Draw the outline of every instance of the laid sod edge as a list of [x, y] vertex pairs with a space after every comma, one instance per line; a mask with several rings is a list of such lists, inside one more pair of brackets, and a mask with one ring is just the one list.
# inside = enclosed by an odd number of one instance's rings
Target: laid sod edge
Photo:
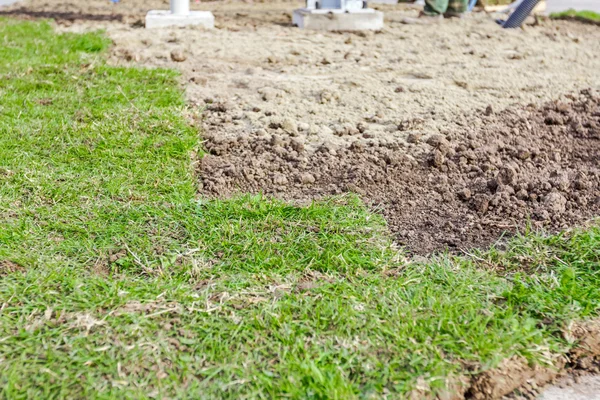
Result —
[[589, 23], [600, 25], [600, 14], [596, 12], [592, 11], [578, 11], [571, 9], [566, 11], [553, 13], [550, 14], [550, 18], [555, 19], [559, 19], [576, 20]]
[[506, 252], [492, 250], [466, 258], [440, 257], [425, 263], [409, 263], [392, 246], [382, 217], [367, 210], [355, 196], [336, 198], [301, 208], [254, 196], [225, 201], [196, 201], [189, 153], [198, 150], [197, 132], [186, 123], [184, 103], [173, 71], [107, 67], [102, 56], [109, 43], [101, 34], [57, 35], [48, 24], [0, 20], [0, 237], [0, 398], [266, 398], [343, 398], [393, 396], [442, 392], [463, 375], [469, 378], [517, 356], [533, 365], [547, 366], [578, 344], [562, 334], [571, 321], [596, 318], [600, 299], [598, 271], [600, 230], [596, 226], [548, 238], [531, 233], [513, 241]]

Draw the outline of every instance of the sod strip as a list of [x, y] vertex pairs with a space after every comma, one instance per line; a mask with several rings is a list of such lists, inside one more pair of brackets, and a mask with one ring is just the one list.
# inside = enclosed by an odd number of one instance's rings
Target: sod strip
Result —
[[596, 317], [600, 298], [598, 227], [547, 238], [533, 233], [515, 239], [506, 251], [491, 250], [463, 258], [440, 256], [420, 263], [408, 261], [392, 244], [382, 217], [369, 211], [355, 196], [344, 196], [301, 207], [255, 196], [223, 201], [204, 201], [195, 197], [192, 154], [199, 152], [199, 134], [183, 117], [187, 111], [173, 71], [109, 67], [102, 54], [110, 42], [101, 34], [55, 34], [49, 24], [0, 20], [0, 322], [0, 398], [304, 398], [397, 397], [418, 391], [432, 395], [445, 390], [459, 377], [475, 375], [515, 356], [546, 367], [576, 344], [563, 331], [570, 321]]

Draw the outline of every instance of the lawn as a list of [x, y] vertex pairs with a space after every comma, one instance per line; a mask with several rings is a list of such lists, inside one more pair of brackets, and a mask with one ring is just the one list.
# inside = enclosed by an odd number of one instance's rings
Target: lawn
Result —
[[560, 334], [570, 321], [597, 317], [600, 300], [600, 230], [596, 225], [551, 237], [532, 232], [514, 239], [505, 250], [489, 249], [467, 257], [441, 255], [414, 262], [394, 246], [383, 218], [352, 195], [337, 197], [300, 207], [254, 195], [216, 202], [196, 196], [194, 164], [202, 154], [200, 132], [188, 122], [203, 110], [187, 107], [174, 71], [107, 66], [104, 54], [110, 43], [102, 34], [55, 34], [50, 24], [0, 20], [0, 353], [0, 398], [356, 398], [406, 395], [416, 389], [439, 393], [457, 376], [477, 374], [514, 355], [545, 365], [574, 345]]
[[553, 13], [549, 16], [554, 19], [564, 19], [577, 20], [583, 22], [593, 23], [596, 24], [600, 24], [600, 14], [593, 11], [578, 11], [571, 9], [566, 11]]

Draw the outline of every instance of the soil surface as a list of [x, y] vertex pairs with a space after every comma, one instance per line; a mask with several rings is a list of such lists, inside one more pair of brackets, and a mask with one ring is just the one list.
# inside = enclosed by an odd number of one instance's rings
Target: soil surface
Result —
[[[585, 322], [574, 323], [564, 329], [563, 336], [575, 346], [564, 355], [559, 356], [548, 354], [548, 364], [544, 366], [538, 365], [531, 365], [523, 358], [517, 356], [504, 360], [496, 367], [471, 376], [456, 376], [448, 382], [448, 391], [437, 396], [436, 400], [488, 400], [493, 399], [516, 400], [530, 400], [538, 397], [543, 400], [563, 399], [568, 400], [594, 400], [598, 398], [597, 386], [599, 381], [598, 376], [600, 372], [600, 320], [592, 320]], [[411, 394], [410, 399], [430, 399], [426, 391], [417, 390]]]
[[[464, 392], [460, 392], [449, 398], [458, 400], [463, 398], [474, 399], [486, 399], [527, 400], [537, 398], [543, 400], [595, 400], [600, 398], [598, 390], [600, 367], [600, 320], [592, 320], [585, 322], [573, 323], [563, 331], [563, 336], [575, 345], [565, 356], [560, 356], [552, 359], [551, 366], [529, 366], [526, 361], [517, 357], [503, 361], [498, 367], [475, 376], [463, 387], [468, 389]], [[548, 383], [553, 385], [545, 387]]]
[[429, 25], [403, 24], [417, 12], [408, 6], [384, 7], [387, 27], [380, 33], [327, 33], [302, 31], [290, 25], [290, 14], [297, 2], [262, 3], [193, 3], [194, 7], [214, 11], [218, 29], [208, 31], [192, 28], [152, 31], [139, 28], [148, 8], [169, 8], [166, 0], [89, 1], [31, 0], [10, 7], [4, 13], [25, 17], [54, 17], [63, 29], [80, 30], [104, 27], [115, 42], [111, 61], [177, 68], [182, 71], [189, 101], [204, 110], [201, 123], [208, 153], [201, 163], [199, 192], [204, 196], [221, 197], [243, 192], [261, 192], [291, 200], [309, 200], [326, 195], [355, 192], [383, 211], [399, 243], [416, 254], [444, 249], [457, 250], [491, 243], [505, 232], [511, 233], [530, 222], [556, 231], [584, 221], [598, 213], [599, 109], [595, 90], [600, 89], [600, 29], [566, 22], [547, 22], [521, 30], [502, 30], [485, 14]]
[[290, 13], [299, 3], [193, 3], [193, 7], [214, 11], [218, 28], [210, 31], [195, 28], [148, 30], [141, 28], [146, 11], [151, 8], [168, 8], [168, 1], [124, 0], [118, 4], [102, 1], [29, 0], [5, 11], [23, 17], [49, 16], [56, 18], [61, 29], [77, 31], [104, 27], [115, 43], [110, 61], [180, 69], [189, 101], [201, 113], [199, 120], [208, 153], [199, 166], [199, 194], [210, 197], [225, 197], [247, 192], [261, 192], [289, 200], [308, 201], [327, 195], [354, 192], [384, 213], [399, 244], [412, 253], [425, 254], [440, 250], [458, 251], [489, 244], [530, 224], [555, 231], [584, 222], [597, 215], [600, 204], [598, 160], [600, 156], [600, 112], [597, 92], [600, 87], [600, 28], [562, 21], [546, 22], [520, 30], [502, 30], [487, 14], [473, 14], [462, 20], [448, 20], [432, 25], [405, 24], [418, 11], [406, 5], [380, 7], [386, 12], [386, 27], [381, 33], [313, 32], [300, 30], [290, 25]]
[[600, 376], [584, 376], [577, 378], [577, 381], [570, 377], [561, 380], [558, 384], [543, 391], [539, 397], [539, 400], [600, 400]]
[[[352, 191], [385, 215], [398, 242], [416, 255], [447, 249], [455, 252], [489, 244], [528, 225], [554, 231], [580, 224], [598, 215], [600, 204], [600, 34], [598, 27], [563, 21], [544, 21], [521, 30], [501, 30], [489, 15], [478, 14], [433, 25], [412, 24], [406, 17], [416, 17], [417, 10], [409, 6], [377, 6], [386, 13], [386, 27], [381, 33], [307, 32], [292, 27], [290, 13], [302, 3], [192, 2], [193, 8], [214, 11], [217, 29], [209, 31], [194, 28], [143, 30], [143, 18], [148, 9], [168, 9], [168, 0], [122, 0], [116, 5], [107, 0], [29, 0], [1, 10], [0, 14], [28, 18], [53, 17], [61, 30], [78, 31], [104, 28], [115, 43], [109, 60], [116, 64], [138, 64], [179, 69], [196, 121], [201, 128], [207, 154], [199, 164], [199, 196], [225, 197], [247, 192], [259, 192], [299, 202]], [[561, 377], [559, 372], [599, 374], [598, 324], [576, 326], [569, 334], [580, 343], [565, 360], [556, 360], [554, 370], [531, 367], [519, 359], [507, 360], [498, 368], [469, 379], [457, 379], [457, 398], [533, 398], [543, 385]], [[549, 398], [560, 385], [542, 395]]]
[[399, 243], [415, 253], [426, 253], [442, 248], [459, 249], [488, 244], [504, 232], [512, 232], [529, 224], [554, 230], [560, 230], [594, 217], [600, 209], [600, 98], [586, 90], [569, 101], [549, 103], [541, 107], [512, 108], [497, 114], [484, 112], [480, 117], [481, 125], [474, 127], [469, 125], [423, 139], [414, 133], [411, 142], [428, 150], [422, 154], [410, 156], [410, 146], [386, 142], [367, 142], [357, 139], [347, 147], [320, 146], [315, 152], [308, 151], [299, 140], [276, 135], [259, 138], [231, 140], [211, 137], [206, 144], [207, 154], [201, 162], [202, 191], [210, 195], [219, 196], [240, 190], [244, 192], [264, 192], [287, 198], [304, 199], [345, 192], [357, 192], [367, 201], [382, 210]]

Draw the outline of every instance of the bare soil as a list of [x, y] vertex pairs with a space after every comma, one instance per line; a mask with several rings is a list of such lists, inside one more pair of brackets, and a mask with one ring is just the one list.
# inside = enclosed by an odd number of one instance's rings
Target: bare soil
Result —
[[[563, 21], [548, 21], [520, 30], [502, 30], [485, 13], [432, 25], [405, 25], [404, 17], [417, 15], [415, 9], [406, 6], [380, 7], [386, 14], [386, 28], [379, 33], [307, 32], [292, 28], [290, 14], [301, 2], [247, 3], [243, 2], [193, 3], [194, 8], [214, 11], [217, 21], [217, 30], [171, 29], [152, 31], [141, 29], [147, 9], [168, 8], [168, 0], [122, 0], [117, 6], [106, 0], [31, 0], [0, 10], [0, 14], [25, 18], [53, 17], [61, 30], [78, 31], [103, 28], [114, 41], [110, 62], [180, 69], [190, 105], [197, 113], [207, 154], [198, 165], [199, 196], [225, 197], [258, 192], [300, 202], [352, 191], [385, 215], [398, 242], [417, 255], [446, 249], [457, 251], [489, 244], [528, 226], [556, 232], [598, 216], [600, 204], [600, 28]], [[532, 398], [541, 386], [566, 374], [599, 373], [600, 338], [597, 321], [573, 326], [564, 332], [577, 345], [567, 358], [554, 360], [553, 368], [532, 367], [517, 358], [505, 361], [499, 368], [456, 380], [455, 391], [439, 398]], [[16, 266], [0, 264], [6, 271]]]
[[115, 5], [108, 1], [30, 0], [8, 9], [8, 13], [25, 17], [49, 16], [57, 18], [60, 29], [79, 31], [104, 27], [115, 43], [110, 60], [116, 64], [136, 63], [181, 69], [189, 102], [202, 114], [198, 120], [208, 153], [199, 166], [199, 195], [210, 197], [227, 197], [246, 192], [266, 194], [301, 202], [352, 191], [384, 214], [399, 244], [417, 255], [442, 250], [458, 251], [489, 244], [528, 226], [555, 231], [595, 218], [600, 207], [599, 176], [599, 139], [600, 28], [561, 21], [548, 21], [520, 30], [502, 30], [486, 14], [475, 14], [462, 20], [450, 20], [434, 25], [404, 25], [405, 17], [417, 14], [411, 6], [384, 7], [387, 27], [380, 33], [308, 32], [290, 26], [290, 14], [298, 2], [244, 3], [240, 2], [192, 3], [194, 7], [214, 11], [218, 29], [207, 31], [194, 28], [155, 30], [139, 29], [149, 8], [168, 8], [168, 1], [125, 0]]
[[[206, 144], [208, 154], [201, 161], [202, 191], [214, 197], [236, 192], [262, 192], [288, 198], [303, 199], [354, 191], [375, 206], [380, 207], [399, 243], [416, 253], [426, 253], [442, 248], [459, 249], [488, 244], [505, 232], [512, 232], [529, 224], [554, 230], [560, 230], [594, 217], [600, 208], [599, 178], [600, 144], [600, 99], [586, 90], [569, 102], [550, 103], [540, 108], [535, 107], [510, 109], [498, 114], [481, 115], [482, 126], [474, 128], [466, 126], [443, 135], [432, 135], [427, 140], [428, 151], [416, 157], [407, 156], [406, 148], [392, 143], [367, 143], [357, 140], [345, 148], [333, 148], [326, 145], [311, 153], [292, 137], [286, 140], [278, 136], [241, 140], [210, 138]], [[420, 138], [415, 134], [412, 140], [419, 142]]]
[[[537, 398], [540, 392], [545, 392], [541, 398], [553, 399], [553, 393], [562, 388], [569, 387], [582, 383], [580, 389], [582, 396], [572, 398], [591, 400], [596, 393], [588, 391], [596, 385], [599, 380], [592, 378], [600, 373], [600, 320], [592, 320], [587, 322], [575, 323], [565, 329], [562, 335], [573, 344], [573, 348], [564, 356], [554, 357], [550, 355], [546, 366], [530, 365], [523, 358], [515, 357], [503, 361], [498, 367], [476, 374], [471, 377], [463, 376], [455, 379], [455, 383], [448, 392], [437, 396], [437, 400], [461, 400], [466, 399], [481, 400], [498, 399], [525, 400]], [[428, 398], [424, 393], [415, 392], [413, 398], [418, 399]], [[544, 387], [549, 384], [554, 384], [547, 392]]]
[[[594, 400], [598, 398], [598, 390], [600, 371], [600, 320], [596, 319], [590, 321], [574, 323], [564, 329], [563, 334], [566, 340], [574, 345], [572, 349], [563, 357], [556, 359], [551, 367], [546, 368], [540, 373], [535, 374], [524, 381], [521, 378], [521, 384], [504, 398], [519, 400], [538, 398], [542, 400], [552, 400], [556, 399], [573, 400], [579, 399]], [[544, 385], [552, 383], [549, 387]]]

